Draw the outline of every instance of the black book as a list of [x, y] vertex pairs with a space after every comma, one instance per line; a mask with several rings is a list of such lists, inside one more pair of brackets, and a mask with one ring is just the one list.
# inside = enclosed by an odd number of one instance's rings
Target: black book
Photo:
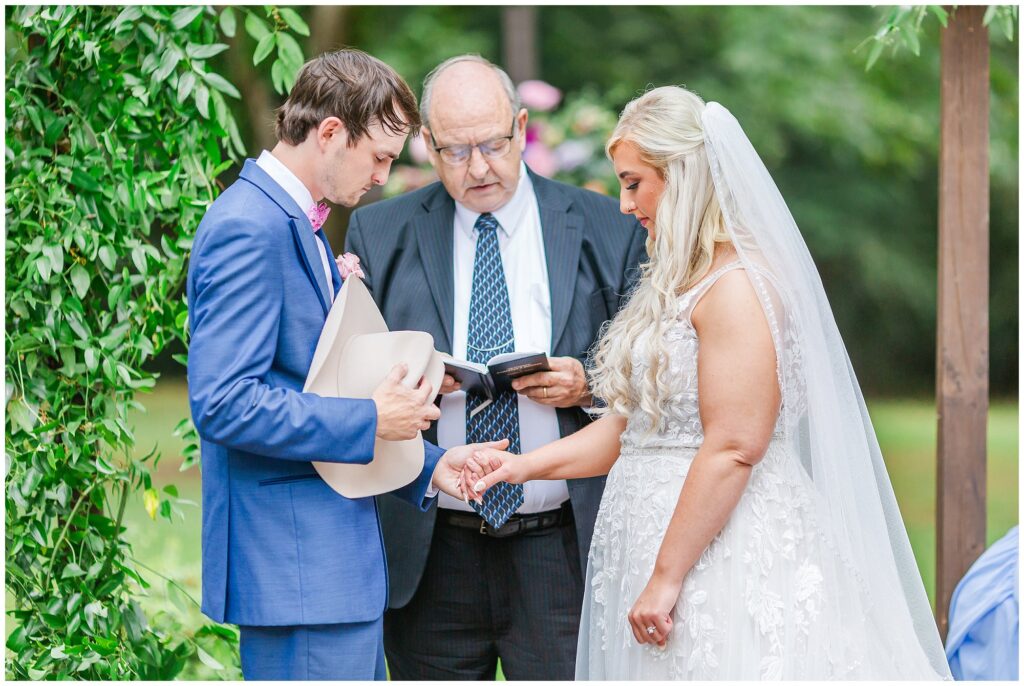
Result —
[[455, 378], [461, 385], [461, 390], [485, 396], [489, 400], [493, 400], [500, 392], [512, 390], [511, 385], [512, 379], [542, 371], [550, 371], [547, 355], [542, 352], [511, 352], [492, 357], [486, 364], [476, 363], [456, 359], [446, 354], [442, 354], [446, 372]]

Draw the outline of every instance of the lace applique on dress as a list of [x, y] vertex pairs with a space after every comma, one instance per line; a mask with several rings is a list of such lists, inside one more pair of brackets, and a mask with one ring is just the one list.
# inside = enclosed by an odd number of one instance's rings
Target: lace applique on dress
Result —
[[[580, 636], [577, 679], [819, 679], [891, 677], [901, 672], [892, 662], [867, 659], [884, 651], [865, 619], [871, 596], [858, 575], [838, 553], [817, 518], [814, 490], [792, 444], [806, 405], [797, 333], [768, 275], [737, 262], [716, 270], [680, 297], [678, 318], [664, 323], [663, 335], [669, 351], [661, 419], [654, 431], [642, 412], [629, 416], [622, 438], [621, 454], [608, 477], [593, 536]], [[699, 412], [697, 373], [699, 340], [689, 317], [695, 304], [723, 274], [743, 268], [767, 305], [765, 313], [777, 350], [787, 351], [776, 364], [782, 399], [776, 430], [763, 459], [752, 469], [749, 482], [725, 527], [712, 541], [689, 572], [673, 614], [674, 628], [666, 649], [636, 644], [626, 616], [648, 581], [685, 479], [704, 437]], [[649, 333], [633, 346], [633, 382], [648, 372]]]

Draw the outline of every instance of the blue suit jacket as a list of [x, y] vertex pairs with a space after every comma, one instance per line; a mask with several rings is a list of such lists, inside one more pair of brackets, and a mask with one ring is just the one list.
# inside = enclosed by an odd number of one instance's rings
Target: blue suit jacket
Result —
[[[188, 373], [191, 414], [201, 439], [203, 507], [203, 612], [214, 621], [267, 626], [359, 622], [379, 618], [387, 602], [386, 563], [374, 498], [349, 499], [337, 494], [322, 481], [309, 462], [316, 461], [366, 464], [372, 460], [376, 426], [376, 408], [373, 400], [328, 398], [301, 392], [330, 304], [329, 288], [340, 288], [341, 279], [331, 259], [333, 283], [328, 285], [311, 226], [303, 209], [252, 160], [246, 162], [239, 179], [214, 202], [197, 229], [189, 267], [187, 289], [191, 334]], [[395, 494], [422, 509], [430, 503], [423, 498], [442, 450], [427, 443], [424, 469], [418, 479]]]

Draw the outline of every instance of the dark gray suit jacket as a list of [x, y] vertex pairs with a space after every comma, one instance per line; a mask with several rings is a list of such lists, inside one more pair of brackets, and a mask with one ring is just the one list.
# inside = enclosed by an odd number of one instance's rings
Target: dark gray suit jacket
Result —
[[[633, 218], [621, 214], [612, 198], [540, 177], [530, 172], [538, 202], [551, 293], [552, 355], [577, 357], [586, 367], [588, 352], [598, 337], [600, 327], [616, 313], [638, 275], [638, 264], [646, 258], [644, 230]], [[413, 192], [361, 208], [352, 215], [346, 237], [345, 249], [359, 256], [366, 283], [391, 330], [421, 330], [432, 334], [437, 350], [451, 354], [454, 299], [453, 255], [454, 245], [454, 202], [439, 182]], [[436, 514], [436, 505], [424, 513], [387, 494], [378, 498], [390, 579], [389, 607], [398, 608], [408, 604], [418, 587], [427, 558]], [[594, 525], [606, 477], [568, 480], [568, 488], [576, 522], [582, 569], [585, 569]], [[556, 410], [561, 436], [573, 433], [589, 423], [589, 416], [578, 407]], [[436, 423], [424, 438], [436, 443]]]

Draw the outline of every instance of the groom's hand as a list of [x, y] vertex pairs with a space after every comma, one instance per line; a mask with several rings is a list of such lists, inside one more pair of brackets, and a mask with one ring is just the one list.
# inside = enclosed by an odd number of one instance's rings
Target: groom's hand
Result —
[[417, 387], [411, 388], [401, 383], [408, 370], [407, 364], [400, 364], [395, 366], [374, 392], [372, 398], [377, 408], [377, 425], [376, 434], [380, 439], [392, 441], [413, 439], [421, 431], [429, 428], [430, 422], [440, 418], [440, 410], [432, 402], [434, 395], [430, 384], [423, 378]]
[[467, 461], [475, 452], [488, 449], [503, 450], [509, 446], [508, 438], [494, 442], [470, 444], [449, 449], [444, 454], [439, 461], [432, 476], [432, 482], [434, 486], [443, 492], [451, 496], [468, 502], [468, 496], [471, 492], [471, 484], [466, 483], [463, 478], [465, 468]]

